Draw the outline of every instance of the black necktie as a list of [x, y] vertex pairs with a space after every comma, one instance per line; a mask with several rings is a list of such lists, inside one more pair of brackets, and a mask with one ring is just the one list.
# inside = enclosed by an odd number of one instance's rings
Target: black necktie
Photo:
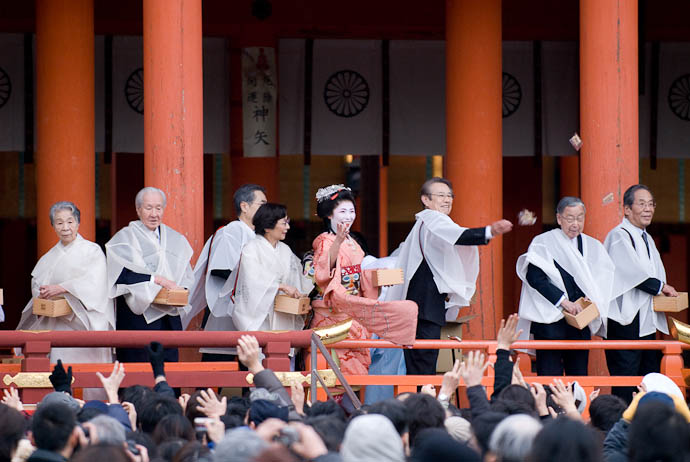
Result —
[[648, 240], [646, 232], [643, 231], [642, 236], [646, 246], [648, 254], [648, 257], [652, 258], [651, 257], [650, 249], [649, 247]]
[[578, 235], [577, 238], [577, 246], [579, 251], [583, 256], [583, 248], [582, 239], [581, 235]]

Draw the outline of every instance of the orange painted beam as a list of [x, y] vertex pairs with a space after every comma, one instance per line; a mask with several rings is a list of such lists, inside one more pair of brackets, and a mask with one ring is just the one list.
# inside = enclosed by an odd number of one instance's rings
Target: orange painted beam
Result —
[[608, 232], [621, 221], [623, 214], [622, 206], [623, 194], [627, 187], [639, 181], [638, 80], [638, 0], [615, 1], [580, 0], [580, 121], [583, 144], [580, 154], [581, 162], [581, 184], [582, 198], [587, 207], [586, 233], [603, 241]]
[[79, 231], [87, 240], [95, 240], [95, 132], [94, 59], [94, 25], [92, 0], [36, 0], [36, 132], [37, 136], [36, 167], [37, 202], [38, 256], [42, 255], [57, 242], [57, 237], [49, 222], [49, 208], [53, 203], [63, 200], [74, 202], [81, 211], [81, 223]]
[[203, 225], [203, 113], [201, 0], [143, 0], [144, 83], [144, 105], [145, 185], [161, 188], [168, 196], [164, 222], [186, 236], [195, 252], [193, 262], [204, 244]]
[[[447, 0], [446, 5], [446, 139], [447, 151], [445, 161], [446, 177], [453, 182], [456, 198], [451, 215], [454, 221], [466, 227], [484, 226], [502, 217], [502, 119], [501, 0]], [[467, 314], [479, 314], [478, 318], [470, 322], [464, 339], [490, 338], [494, 336], [503, 313], [502, 237], [497, 237], [487, 246], [480, 247], [480, 271], [477, 283], [476, 301]]]

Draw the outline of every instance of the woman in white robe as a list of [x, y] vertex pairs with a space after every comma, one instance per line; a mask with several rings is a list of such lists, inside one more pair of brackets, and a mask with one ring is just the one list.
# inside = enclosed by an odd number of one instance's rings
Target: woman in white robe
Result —
[[234, 302], [232, 313], [233, 323], [239, 331], [278, 330], [301, 330], [304, 326], [304, 316], [288, 314], [274, 311], [274, 303], [276, 296], [280, 293], [296, 298], [305, 296], [314, 288], [311, 279], [304, 275], [300, 261], [283, 241], [290, 226], [285, 207], [278, 204], [267, 203], [260, 207], [253, 218], [257, 238], [247, 243], [243, 249], [238, 265], [221, 295], [233, 296]]
[[[65, 298], [73, 311], [68, 315], [57, 317], [38, 316], [33, 314], [33, 297], [26, 306], [17, 329], [26, 330], [92, 331], [107, 330], [115, 330], [115, 320], [113, 304], [107, 295], [105, 255], [98, 245], [83, 238], [78, 232], [80, 217], [80, 210], [72, 202], [58, 202], [50, 208], [50, 221], [60, 241], [44, 255], [39, 260], [32, 272], [32, 296], [45, 299], [56, 298]], [[73, 363], [112, 363], [112, 348], [52, 348], [50, 356], [51, 363], [55, 363], [60, 358], [65, 365]]]

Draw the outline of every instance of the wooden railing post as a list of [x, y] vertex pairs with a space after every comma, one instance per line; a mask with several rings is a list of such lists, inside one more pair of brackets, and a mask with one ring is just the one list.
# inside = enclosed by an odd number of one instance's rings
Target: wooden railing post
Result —
[[[495, 375], [494, 366], [496, 362], [497, 358], [497, 343], [492, 343], [487, 346], [487, 358], [492, 366], [487, 368], [486, 373], [486, 377], [494, 377]], [[491, 380], [491, 385], [485, 387], [488, 395], [489, 399], [493, 393], [494, 387], [494, 380]]]
[[685, 385], [682, 372], [683, 364], [681, 343], [677, 342], [667, 342], [662, 349], [663, 355], [660, 372], [673, 380], [681, 389], [685, 395]]
[[263, 352], [266, 357], [263, 362], [265, 368], [274, 370], [275, 371], [290, 371], [290, 359], [289, 355], [291, 346], [289, 342], [268, 342], [263, 349]]
[[[51, 343], [48, 341], [27, 341], [23, 347], [24, 358], [21, 363], [21, 372], [25, 373], [50, 371], [50, 361], [49, 356], [51, 349]], [[47, 388], [20, 388], [20, 396], [23, 403], [38, 403], [47, 394], [53, 391], [52, 387]]]

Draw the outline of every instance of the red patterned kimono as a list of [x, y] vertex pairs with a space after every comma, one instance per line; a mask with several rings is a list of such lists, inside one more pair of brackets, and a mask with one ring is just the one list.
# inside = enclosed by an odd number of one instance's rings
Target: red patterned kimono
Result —
[[[353, 239], [349, 238], [341, 244], [335, 267], [331, 269], [329, 257], [329, 250], [335, 239], [335, 233], [322, 233], [313, 242], [313, 264], [314, 278], [319, 290], [319, 297], [312, 302], [314, 313], [312, 327], [326, 327], [347, 319], [352, 318], [353, 324], [347, 339], [369, 339], [371, 331], [386, 340], [402, 345], [412, 345], [415, 340], [417, 317], [417, 304], [408, 300], [383, 302], [377, 300], [378, 289], [372, 285], [369, 271], [363, 272], [360, 267], [364, 254], [361, 248]], [[355, 349], [353, 350], [336, 350], [342, 371], [347, 374], [367, 375], [370, 362], [369, 349]]]

